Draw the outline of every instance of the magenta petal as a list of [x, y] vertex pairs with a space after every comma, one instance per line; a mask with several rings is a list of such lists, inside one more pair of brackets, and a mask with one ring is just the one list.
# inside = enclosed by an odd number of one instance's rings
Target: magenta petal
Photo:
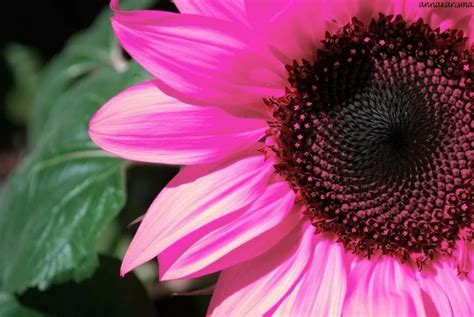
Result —
[[447, 263], [444, 263], [438, 267], [434, 276], [435, 281], [442, 287], [449, 300], [453, 312], [453, 316], [474, 316], [474, 307], [473, 303], [474, 289], [474, 283], [468, 279], [458, 276], [456, 269]]
[[160, 279], [167, 279], [190, 278], [212, 273], [221, 270], [259, 255], [271, 248], [289, 233], [297, 224], [302, 215], [301, 210], [293, 208], [295, 194], [288, 186], [286, 182], [281, 182], [272, 185], [253, 203], [234, 213], [230, 219], [226, 219], [225, 223], [213, 223], [177, 242], [159, 255], [160, 273]]
[[313, 248], [314, 229], [305, 219], [284, 239], [269, 251], [251, 260], [222, 271], [212, 298], [208, 312], [212, 316], [262, 316], [271, 310], [273, 306], [277, 305], [294, 286], [305, 271], [312, 256]]
[[348, 272], [348, 263], [343, 245], [325, 237], [322, 235], [318, 235], [318, 239], [315, 245], [312, 260], [297, 285], [278, 307], [274, 314], [276, 316], [341, 316], [346, 292]]
[[248, 24], [248, 20], [244, 2], [243, 0], [221, 1], [223, 0], [175, 0], [173, 1], [181, 13], [190, 14], [195, 14], [219, 19], [231, 22], [240, 23], [246, 25]]
[[[468, 36], [472, 35], [470, 28], [470, 24], [473, 19], [474, 11], [474, 6], [469, 8], [428, 8], [420, 9], [421, 15], [430, 26], [434, 28], [440, 27], [441, 31], [451, 28], [455, 28], [463, 30]], [[462, 2], [464, 1], [458, 0], [454, 0], [450, 2]]]
[[427, 316], [450, 317], [454, 317], [449, 299], [442, 287], [434, 280], [434, 276], [431, 272], [427, 272], [419, 272], [418, 282], [422, 288], [422, 293], [425, 304]]
[[468, 34], [471, 45], [473, 45], [474, 43], [474, 17], [471, 16], [470, 22], [469, 23]]
[[97, 112], [91, 121], [89, 132], [91, 137], [97, 145], [109, 152], [127, 159], [148, 162], [172, 164], [195, 164], [211, 162], [225, 158], [239, 151], [247, 149], [255, 144], [263, 136], [267, 126], [266, 121], [254, 119], [246, 119], [235, 117], [215, 107], [195, 106], [185, 104], [164, 94], [151, 82], [146, 82], [127, 89], [110, 100]]
[[[412, 21], [412, 22], [416, 21], [420, 18], [427, 19], [429, 14], [431, 10], [429, 9], [420, 8], [419, 6], [420, 0], [400, 0], [398, 1], [393, 1], [393, 12], [390, 14], [400, 14], [408, 21]], [[425, 22], [429, 22], [426, 19]]]
[[416, 282], [414, 275], [410, 268], [406, 267], [395, 259], [390, 257], [385, 257], [378, 259], [363, 259], [355, 265], [350, 274], [348, 288], [348, 294], [345, 301], [343, 314], [344, 316], [387, 317], [405, 317], [426, 316], [425, 308], [420, 286]]
[[286, 64], [291, 64], [293, 60], [299, 60], [303, 59], [312, 60], [316, 51], [320, 47], [326, 31], [334, 32], [356, 16], [363, 20], [369, 20], [380, 12], [387, 12], [392, 6], [392, 0], [320, 0], [316, 1], [306, 0], [277, 0], [273, 1], [259, 0], [245, 0], [249, 23], [259, 32], [266, 41], [272, 52]]
[[453, 255], [455, 258], [455, 263], [457, 264], [457, 268], [462, 275], [466, 275], [465, 277], [474, 283], [474, 276], [468, 272], [473, 272], [474, 268], [474, 243], [464, 240], [459, 240], [455, 243], [457, 244], [457, 248]]
[[377, 18], [380, 12], [385, 15], [402, 15], [407, 21], [416, 21], [420, 16], [422, 10], [419, 9], [419, 0], [355, 0], [351, 1], [343, 0], [320, 0], [323, 4], [324, 10], [321, 14], [328, 24], [331, 32], [337, 31], [338, 28], [350, 22], [353, 17], [355, 17], [367, 24], [369, 24], [372, 18]]
[[177, 14], [159, 11], [137, 11], [125, 12], [117, 11], [111, 23], [120, 42], [133, 58], [157, 78], [155, 82], [161, 90], [168, 94], [186, 102], [207, 105], [242, 107], [254, 107], [257, 103], [261, 108], [252, 110], [263, 112], [267, 109], [263, 106], [262, 98], [282, 95], [285, 84], [286, 73], [283, 64], [261, 45], [257, 36], [244, 26], [212, 18], [186, 14]]
[[310, 59], [314, 58], [315, 49], [323, 38], [326, 29], [324, 19], [321, 18], [322, 8], [320, 1], [294, 0], [296, 1], [283, 0], [273, 1], [251, 0], [245, 1], [249, 17], [250, 22], [257, 31], [262, 34], [270, 49], [284, 64], [291, 64], [293, 60]]
[[270, 159], [264, 163], [262, 155], [257, 155], [238, 159], [234, 161], [216, 164], [189, 166], [182, 169], [178, 174], [160, 193], [147, 212], [124, 258], [121, 272], [124, 274], [145, 262], [155, 257], [161, 252], [179, 240], [202, 227], [236, 211], [248, 205], [263, 194], [267, 186], [267, 182], [273, 171], [273, 163]]
[[[422, 2], [418, 0], [401, 0], [397, 1], [387, 0], [382, 0], [390, 3], [388, 13], [391, 14], [400, 14], [408, 21], [416, 22], [419, 18], [423, 18], [425, 23], [427, 23], [434, 29], [439, 28], [443, 31], [449, 28], [454, 28], [463, 30], [472, 43], [472, 29], [470, 25], [474, 19], [473, 17], [474, 13], [474, 7], [464, 8], [427, 8], [429, 7], [422, 8], [418, 5]], [[463, 0], [454, 0], [450, 3], [461, 2], [466, 2]], [[424, 1], [425, 3], [429, 3], [429, 1]]]

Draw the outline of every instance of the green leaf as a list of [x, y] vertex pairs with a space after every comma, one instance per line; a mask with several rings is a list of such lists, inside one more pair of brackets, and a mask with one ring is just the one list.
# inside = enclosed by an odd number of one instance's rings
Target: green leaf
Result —
[[15, 297], [9, 294], [4, 293], [0, 293], [0, 316], [5, 317], [44, 317], [44, 315], [34, 311], [28, 308], [22, 307], [17, 301]]
[[[99, 69], [109, 68], [118, 71], [123, 71], [125, 61], [121, 55], [121, 49], [113, 34], [110, 24], [111, 10], [106, 9], [99, 16], [89, 29], [72, 37], [63, 52], [53, 60], [43, 72], [40, 84], [38, 88], [40, 92], [35, 101], [29, 129], [29, 141], [35, 144], [44, 129], [44, 125], [53, 111], [51, 104], [56, 102], [61, 95], [79, 80], [88, 74]], [[151, 0], [129, 0], [120, 2], [123, 9], [144, 8], [149, 6], [155, 1]]]
[[12, 90], [7, 93], [6, 100], [7, 114], [12, 122], [19, 124], [25, 124], [31, 112], [31, 108], [38, 84], [38, 78], [41, 67], [41, 62], [36, 51], [29, 47], [19, 44], [9, 44], [4, 50], [3, 54], [11, 72], [13, 75], [14, 86]]
[[53, 116], [45, 126], [45, 130], [34, 149], [10, 179], [1, 195], [0, 220], [0, 283], [5, 291], [21, 291], [30, 286], [46, 287], [53, 281], [63, 281], [72, 278], [78, 280], [91, 274], [96, 265], [95, 246], [100, 233], [119, 211], [125, 200], [123, 177], [124, 162], [98, 150], [88, 137], [87, 127], [90, 117], [105, 101], [116, 93], [135, 82], [137, 73], [131, 69], [127, 72], [119, 75], [113, 70], [101, 70], [85, 80], [58, 99]]
[[34, 110], [31, 122], [30, 150], [21, 165], [11, 176], [0, 194], [0, 277], [0, 289], [10, 292], [22, 292], [29, 287], [47, 288], [51, 283], [57, 283], [73, 279], [78, 281], [91, 275], [97, 265], [96, 248], [100, 234], [119, 212], [125, 202], [124, 175], [125, 162], [110, 156], [96, 147], [89, 138], [87, 131], [90, 118], [96, 110], [115, 94], [135, 83], [145, 80], [149, 76], [134, 63], [127, 63], [127, 68], [117, 67], [116, 62], [107, 59], [117, 47], [113, 39], [108, 20], [109, 13], [105, 13], [91, 29], [71, 40], [69, 45], [46, 69], [40, 79], [41, 84], [34, 105]]
[[145, 289], [136, 276], [132, 273], [126, 275], [123, 279], [119, 275], [120, 261], [109, 257], [100, 257], [100, 266], [93, 276], [79, 283], [68, 282], [60, 285], [53, 286], [46, 291], [42, 292], [35, 289], [28, 290], [25, 294], [20, 297], [20, 302], [27, 307], [31, 307], [38, 311], [49, 314], [53, 316], [98, 316], [105, 317], [109, 316], [118, 317], [132, 317], [136, 316], [147, 317], [155, 316], [155, 309]]

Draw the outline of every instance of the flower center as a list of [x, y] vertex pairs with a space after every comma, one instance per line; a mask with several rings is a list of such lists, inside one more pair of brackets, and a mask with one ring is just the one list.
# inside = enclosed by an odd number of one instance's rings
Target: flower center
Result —
[[438, 31], [431, 28], [421, 20], [410, 25], [400, 16], [381, 16], [367, 26], [355, 19], [335, 34], [327, 34], [315, 60], [287, 65], [289, 85], [285, 96], [266, 100], [274, 116], [269, 133], [275, 143], [271, 147], [277, 158], [276, 171], [286, 179], [307, 207], [307, 212], [318, 231], [334, 231], [346, 248], [365, 257], [375, 253], [391, 254], [403, 261], [415, 260], [420, 266], [440, 253], [448, 254], [455, 248], [457, 239], [471, 239], [474, 230], [472, 206], [474, 139], [474, 124], [471, 101], [473, 84], [472, 77], [473, 59], [462, 31], [456, 30]]

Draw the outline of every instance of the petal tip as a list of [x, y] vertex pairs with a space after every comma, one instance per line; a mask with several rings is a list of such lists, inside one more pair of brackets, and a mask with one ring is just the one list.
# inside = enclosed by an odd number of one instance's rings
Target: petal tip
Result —
[[120, 270], [120, 276], [122, 277], [126, 277], [124, 276], [132, 270], [127, 266], [125, 262], [122, 262], [122, 264]]
[[162, 270], [161, 267], [158, 271], [159, 282], [160, 281], [167, 281], [175, 279], [170, 273], [169, 275], [169, 271], [165, 270]]
[[119, 10], [119, 0], [111, 0], [110, 3], [110, 8], [115, 11], [115, 10]]
[[103, 140], [102, 130], [103, 130], [103, 123], [99, 114], [102, 110], [98, 110], [92, 117], [89, 122], [88, 127], [88, 134], [90, 138], [95, 144], [101, 148], [102, 148]]
[[169, 264], [166, 263], [170, 261], [168, 261], [164, 258], [163, 257], [164, 253], [157, 255], [157, 260], [159, 264], [158, 271], [158, 277], [160, 281], [166, 281], [179, 279], [184, 277], [181, 275], [174, 270], [173, 269]]
[[122, 277], [140, 265], [141, 263], [138, 262], [138, 257], [133, 257], [130, 251], [131, 250], [131, 246], [129, 246], [129, 248], [126, 252], [123, 258], [122, 263], [120, 270], [120, 274]]

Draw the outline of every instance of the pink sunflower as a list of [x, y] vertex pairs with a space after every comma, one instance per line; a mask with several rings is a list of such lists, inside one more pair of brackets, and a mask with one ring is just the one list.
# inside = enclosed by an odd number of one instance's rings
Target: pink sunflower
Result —
[[432, 8], [434, 2], [379, 0], [330, 1], [278, 0], [189, 1], [174, 0], [181, 14], [156, 11], [120, 11], [116, 1], [112, 1], [112, 26], [123, 48], [155, 78], [129, 88], [108, 101], [96, 114], [90, 124], [90, 136], [102, 149], [129, 160], [185, 166], [158, 196], [146, 214], [123, 260], [122, 275], [157, 256], [160, 280], [192, 278], [221, 271], [207, 314], [214, 316], [248, 316], [271, 315], [296, 316], [474, 316], [473, 177], [474, 137], [471, 35], [474, 30], [473, 8], [450, 0], [451, 8]]

